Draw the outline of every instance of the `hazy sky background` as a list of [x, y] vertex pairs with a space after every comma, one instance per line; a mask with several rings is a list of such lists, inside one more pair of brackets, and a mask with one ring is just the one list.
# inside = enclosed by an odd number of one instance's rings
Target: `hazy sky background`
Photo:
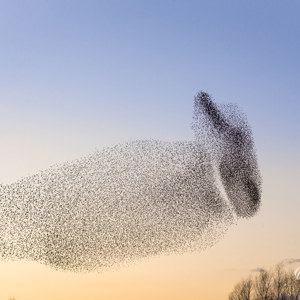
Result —
[[57, 299], [71, 300], [92, 299], [202, 299], [225, 299], [235, 282], [255, 267], [271, 266], [284, 258], [300, 258], [300, 194], [299, 190], [300, 166], [299, 148], [300, 144], [300, 1], [170, 1], [42, 1], [5, 0], [0, 2], [0, 155], [0, 183], [7, 184], [55, 164], [80, 157], [104, 146], [132, 139], [188, 140], [194, 137], [191, 129], [193, 97], [201, 89], [211, 93], [217, 102], [233, 102], [238, 104], [247, 115], [252, 126], [263, 177], [263, 204], [258, 216], [240, 223], [229, 231], [225, 238], [212, 248], [200, 253], [156, 257], [119, 269], [101, 274], [78, 274], [58, 272], [39, 264], [27, 262], [0, 262], [0, 300], [13, 296], [18, 300]]

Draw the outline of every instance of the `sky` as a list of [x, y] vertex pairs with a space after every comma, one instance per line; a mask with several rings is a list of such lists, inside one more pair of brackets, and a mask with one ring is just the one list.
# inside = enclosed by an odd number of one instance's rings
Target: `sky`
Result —
[[300, 168], [299, 146], [300, 140], [300, 58], [300, 1], [163, 1], [58, 1], [2, 0], [0, 4], [0, 130], [1, 145], [0, 154], [0, 184], [8, 184], [56, 164], [81, 157], [105, 146], [136, 139], [154, 139], [172, 141], [194, 139], [190, 126], [192, 121], [193, 98], [198, 91], [203, 90], [211, 94], [218, 103], [234, 102], [245, 112], [252, 127], [263, 181], [262, 207], [258, 215], [248, 220], [242, 220], [226, 234], [225, 238], [203, 252], [153, 257], [124, 267], [101, 273], [81, 274], [57, 271], [33, 262], [0, 262], [0, 300], [14, 296], [17, 300], [58, 299], [70, 300], [85, 299], [199, 299], [204, 300], [225, 299], [235, 283], [253, 269], [259, 267], [270, 267], [286, 258], [300, 258], [300, 193], [298, 188]]

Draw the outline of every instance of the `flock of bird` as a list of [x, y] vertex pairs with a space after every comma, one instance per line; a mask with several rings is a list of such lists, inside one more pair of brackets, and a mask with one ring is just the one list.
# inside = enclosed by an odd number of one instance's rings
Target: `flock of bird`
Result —
[[0, 186], [0, 258], [6, 260], [17, 260], [22, 259], [40, 262], [58, 269], [69, 270], [77, 272], [99, 270], [125, 264], [143, 258], [155, 255], [201, 249], [213, 245], [238, 218], [254, 216], [260, 205], [261, 181], [258, 168], [251, 131], [244, 115], [233, 105], [217, 105], [207, 93], [201, 92], [194, 97], [194, 114], [192, 127], [196, 138], [192, 141], [167, 142], [155, 140], [141, 140], [119, 144], [98, 151], [86, 157], [50, 168], [35, 175], [24, 178], [10, 185]]

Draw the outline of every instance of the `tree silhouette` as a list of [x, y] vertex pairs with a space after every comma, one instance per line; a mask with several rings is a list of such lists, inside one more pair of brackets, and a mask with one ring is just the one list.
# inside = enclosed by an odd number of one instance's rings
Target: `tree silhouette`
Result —
[[262, 300], [268, 300], [272, 299], [272, 291], [271, 287], [272, 281], [272, 274], [267, 271], [262, 271], [256, 279], [255, 282], [254, 287], [256, 298]]
[[251, 299], [251, 295], [253, 283], [252, 279], [250, 277], [247, 279], [245, 279], [238, 283], [234, 288], [234, 289], [229, 296], [229, 300], [249, 300]]
[[273, 271], [267, 271], [262, 269], [259, 274], [252, 279], [251, 277], [242, 280], [235, 285], [232, 291], [229, 295], [229, 300], [300, 300], [300, 280], [297, 280], [293, 270], [285, 271], [282, 264], [278, 264]]

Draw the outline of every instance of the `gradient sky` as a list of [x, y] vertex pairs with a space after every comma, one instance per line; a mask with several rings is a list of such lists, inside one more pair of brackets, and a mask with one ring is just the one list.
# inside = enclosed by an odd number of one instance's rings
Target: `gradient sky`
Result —
[[235, 282], [257, 267], [269, 267], [286, 258], [300, 258], [300, 194], [299, 190], [300, 166], [300, 58], [300, 1], [163, 1], [114, 1], [2, 0], [0, 4], [0, 130], [1, 145], [0, 154], [0, 183], [7, 184], [55, 164], [80, 157], [104, 146], [132, 139], [188, 140], [194, 137], [191, 129], [193, 97], [200, 89], [211, 93], [217, 102], [235, 102], [246, 113], [252, 126], [263, 179], [263, 205], [257, 217], [241, 222], [229, 231], [225, 238], [211, 248], [199, 253], [156, 257], [105, 273], [78, 274], [59, 272], [33, 262], [0, 262], [0, 300], [14, 296], [18, 300], [45, 300], [118, 299], [127, 300], [144, 299], [171, 300], [182, 299], [200, 300], [226, 299]]

